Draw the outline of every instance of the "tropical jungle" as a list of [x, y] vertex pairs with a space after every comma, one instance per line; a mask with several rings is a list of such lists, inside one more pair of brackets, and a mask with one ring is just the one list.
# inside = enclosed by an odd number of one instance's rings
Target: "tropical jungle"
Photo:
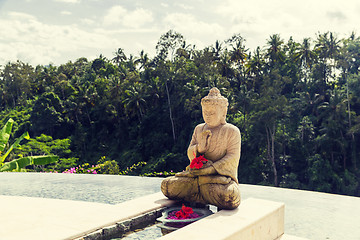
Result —
[[318, 33], [314, 37], [296, 41], [292, 38], [284, 39], [278, 34], [270, 35], [265, 45], [252, 49], [246, 48], [246, 40], [238, 33], [227, 39], [216, 41], [213, 45], [200, 49], [187, 41], [181, 33], [171, 30], [161, 35], [155, 47], [156, 53], [153, 57], [139, 49], [139, 55], [126, 55], [123, 48], [114, 48], [114, 55], [109, 58], [102, 55], [94, 59], [81, 58], [56, 66], [52, 64], [33, 66], [20, 60], [0, 66], [0, 129], [12, 120], [12, 131], [9, 142], [15, 142], [25, 131], [29, 135], [0, 162], [0, 166], [15, 159], [38, 155], [57, 156], [57, 160], [45, 165], [38, 165], [34, 162], [21, 170], [39, 172], [124, 174], [148, 176], [167, 176], [183, 170], [189, 163], [186, 152], [194, 127], [202, 121], [200, 101], [212, 87], [217, 87], [229, 101], [227, 121], [237, 126], [242, 134], [241, 158], [238, 173], [240, 183], [267, 185], [332, 193], [360, 196], [360, 38], [354, 33], [342, 39], [332, 32]]

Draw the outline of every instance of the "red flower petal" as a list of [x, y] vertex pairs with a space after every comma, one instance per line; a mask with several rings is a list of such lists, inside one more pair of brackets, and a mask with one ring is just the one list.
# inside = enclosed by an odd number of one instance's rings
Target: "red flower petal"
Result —
[[184, 205], [182, 206], [182, 210], [185, 214], [189, 214], [193, 213], [193, 209], [191, 207], [187, 207]]
[[193, 211], [191, 207], [186, 207], [183, 203], [181, 210], [179, 210], [179, 211], [175, 213], [175, 217], [178, 219], [185, 219], [190, 218], [190, 214], [194, 213], [193, 212]]
[[185, 217], [182, 211], [177, 211], [179, 212], [175, 212], [177, 213], [175, 214], [178, 219], [184, 219]]
[[194, 168], [199, 169], [203, 166], [203, 162], [209, 161], [204, 157], [202, 156], [204, 155], [200, 155], [200, 156], [193, 159], [190, 164], [190, 168], [192, 169]]

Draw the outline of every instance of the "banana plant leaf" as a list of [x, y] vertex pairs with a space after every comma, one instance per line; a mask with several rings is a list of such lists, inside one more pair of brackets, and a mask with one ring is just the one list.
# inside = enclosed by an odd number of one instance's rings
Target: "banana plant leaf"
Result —
[[20, 147], [20, 142], [24, 139], [30, 139], [30, 137], [28, 133], [29, 132], [26, 132], [24, 133], [18, 138], [16, 140], [8, 149], [5, 154], [0, 157], [0, 164], [4, 162], [6, 158], [10, 153], [12, 150]]
[[7, 162], [2, 166], [0, 168], [0, 172], [17, 170], [18, 171], [22, 168], [23, 168], [29, 165], [43, 165], [53, 163], [57, 161], [58, 160], [58, 156], [54, 155], [47, 155], [43, 156], [30, 156], [17, 159]]
[[0, 131], [0, 153], [3, 152], [10, 137], [10, 135], [14, 121], [10, 118], [4, 126]]

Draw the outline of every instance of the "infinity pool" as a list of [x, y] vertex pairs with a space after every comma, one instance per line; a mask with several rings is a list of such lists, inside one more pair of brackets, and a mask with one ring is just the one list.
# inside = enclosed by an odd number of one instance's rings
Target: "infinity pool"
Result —
[[131, 176], [125, 176], [86, 174], [73, 174], [39, 173], [0, 173], [0, 195], [36, 197], [61, 199], [83, 201], [104, 203], [111, 204], [116, 204], [142, 196], [158, 192], [160, 191], [160, 184], [163, 178], [155, 178]]

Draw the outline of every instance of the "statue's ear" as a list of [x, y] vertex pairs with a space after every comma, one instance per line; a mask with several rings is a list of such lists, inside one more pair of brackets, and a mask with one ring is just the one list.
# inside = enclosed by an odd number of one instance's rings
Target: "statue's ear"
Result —
[[221, 120], [221, 124], [226, 124], [226, 119], [227, 111], [227, 107], [225, 107], [224, 110]]

